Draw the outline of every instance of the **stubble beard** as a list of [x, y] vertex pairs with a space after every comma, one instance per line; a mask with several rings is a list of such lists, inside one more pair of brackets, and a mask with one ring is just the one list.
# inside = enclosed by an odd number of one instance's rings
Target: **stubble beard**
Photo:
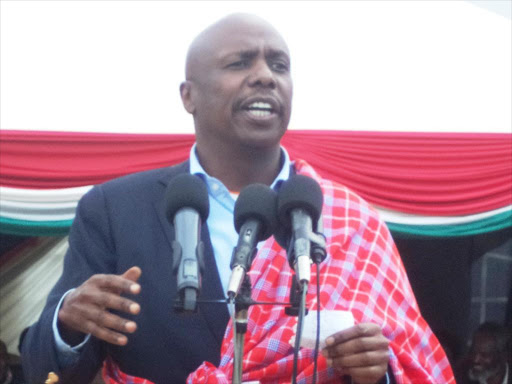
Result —
[[473, 368], [469, 370], [468, 375], [471, 380], [480, 382], [478, 383], [481, 384], [487, 384], [488, 380], [499, 373], [500, 367], [501, 366], [497, 365], [495, 367], [479, 371], [475, 371]]

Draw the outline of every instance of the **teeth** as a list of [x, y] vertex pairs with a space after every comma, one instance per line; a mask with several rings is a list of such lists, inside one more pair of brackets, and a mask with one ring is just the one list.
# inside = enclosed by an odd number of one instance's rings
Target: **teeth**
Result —
[[249, 108], [266, 109], [272, 110], [272, 106], [269, 103], [261, 102], [255, 102], [251, 104], [250, 103]]
[[273, 109], [271, 104], [266, 102], [256, 101], [247, 106], [246, 109], [250, 114], [256, 117], [265, 117], [269, 116], [273, 113]]
[[267, 110], [249, 110], [249, 113], [257, 117], [261, 117], [268, 116], [272, 113], [271, 112]]

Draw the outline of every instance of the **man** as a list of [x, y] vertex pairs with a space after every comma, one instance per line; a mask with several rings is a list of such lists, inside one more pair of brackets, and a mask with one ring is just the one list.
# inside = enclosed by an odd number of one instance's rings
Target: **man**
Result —
[[510, 337], [505, 327], [499, 324], [491, 322], [487, 322], [480, 325], [474, 333], [468, 358], [461, 363], [461, 372], [458, 382], [472, 384], [512, 384], [512, 376], [507, 360], [508, 356], [507, 343]]
[[[376, 383], [380, 381], [453, 382], [452, 372], [441, 347], [420, 315], [402, 266], [387, 230], [367, 204], [345, 188], [322, 179], [304, 161], [291, 162], [279, 142], [287, 128], [291, 112], [292, 84], [288, 48], [279, 33], [268, 23], [256, 17], [236, 14], [226, 17], [205, 30], [193, 42], [186, 58], [186, 81], [179, 86], [184, 107], [194, 118], [197, 144], [192, 148], [189, 161], [178, 166], [131, 175], [94, 188], [80, 202], [70, 236], [70, 248], [66, 257], [63, 275], [51, 293], [40, 319], [27, 333], [22, 349], [25, 367], [31, 382], [41, 381], [46, 372], [53, 370], [66, 382], [87, 383], [105, 359], [105, 374], [110, 383], [131, 382], [182, 383], [188, 377], [188, 382], [222, 383], [230, 379], [233, 356], [228, 310], [225, 305], [199, 304], [199, 314], [184, 316], [173, 313], [172, 302], [176, 294], [176, 283], [172, 277], [172, 228], [165, 218], [163, 197], [167, 183], [178, 174], [188, 172], [199, 175], [208, 186], [211, 213], [201, 235], [206, 244], [205, 269], [201, 299], [217, 299], [225, 296], [231, 251], [237, 239], [233, 226], [234, 195], [248, 184], [263, 183], [276, 188], [294, 172], [314, 177], [320, 182], [325, 198], [324, 213], [329, 256], [320, 269], [323, 309], [352, 310], [358, 325], [329, 337], [318, 366], [320, 382], [339, 382], [341, 377], [351, 376], [355, 383]], [[285, 383], [290, 381], [293, 356], [290, 340], [297, 319], [285, 315], [282, 306], [267, 311], [256, 305], [250, 308], [243, 379]], [[253, 298], [277, 302], [288, 297], [293, 274], [288, 265], [285, 251], [271, 238], [261, 247], [250, 274], [253, 285]], [[298, 380], [312, 380], [312, 350], [302, 349]], [[308, 306], [313, 308], [315, 295], [308, 295]]]

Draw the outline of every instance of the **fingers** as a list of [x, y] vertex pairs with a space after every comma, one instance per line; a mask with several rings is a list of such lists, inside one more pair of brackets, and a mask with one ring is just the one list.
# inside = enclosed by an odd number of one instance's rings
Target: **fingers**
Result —
[[326, 344], [331, 345], [343, 343], [349, 340], [362, 337], [370, 337], [376, 335], [382, 334], [381, 328], [377, 324], [369, 323], [360, 323], [352, 327], [332, 335], [326, 339]]
[[114, 310], [135, 315], [140, 312], [140, 305], [134, 301], [111, 292], [92, 288], [77, 293], [81, 295], [80, 301], [90, 303], [102, 309]]
[[89, 307], [79, 308], [75, 308], [71, 311], [61, 310], [59, 313], [59, 319], [64, 323], [72, 325], [75, 330], [86, 334], [90, 334], [100, 339], [113, 344], [122, 345], [126, 345], [129, 339], [120, 332], [133, 333], [137, 328], [136, 323], [120, 317], [100, 308], [93, 308]]
[[142, 272], [140, 268], [136, 266], [133, 267], [129, 269], [121, 275], [122, 277], [132, 281], [135, 282], [140, 278]]
[[138, 325], [133, 321], [128, 320], [111, 312], [112, 311], [137, 315], [141, 309], [139, 304], [128, 298], [121, 296], [123, 294], [139, 294], [141, 287], [136, 281], [140, 278], [141, 272], [140, 267], [132, 267], [121, 275], [94, 275], [72, 292], [66, 296], [58, 313], [59, 327], [63, 325], [64, 333], [70, 335], [77, 332], [91, 335], [113, 344], [124, 345], [129, 341], [125, 333], [134, 333]]
[[379, 326], [372, 324], [359, 324], [351, 328], [333, 335], [326, 340], [327, 348], [326, 347], [327, 356], [332, 357], [346, 356], [363, 352], [380, 350], [388, 352], [389, 342], [387, 339], [382, 333]]
[[123, 275], [106, 275], [102, 274], [94, 275], [87, 281], [83, 284], [90, 284], [96, 287], [105, 289], [118, 294], [124, 293], [129, 294], [138, 294], [140, 291], [140, 285], [136, 281], [140, 275], [140, 272], [134, 281], [132, 278], [136, 274], [132, 270], [136, 267], [134, 267], [125, 272]]
[[328, 363], [336, 369], [339, 373], [350, 375], [354, 381], [359, 384], [374, 383], [384, 376], [386, 372], [389, 359], [389, 342], [378, 325], [369, 323], [362, 323], [345, 330], [337, 333], [329, 337], [326, 341], [327, 346], [321, 353], [328, 359]]
[[370, 351], [352, 355], [331, 357], [330, 360], [332, 360], [333, 366], [341, 367], [345, 369], [351, 368], [370, 367], [376, 365], [387, 365], [389, 358], [388, 351]]

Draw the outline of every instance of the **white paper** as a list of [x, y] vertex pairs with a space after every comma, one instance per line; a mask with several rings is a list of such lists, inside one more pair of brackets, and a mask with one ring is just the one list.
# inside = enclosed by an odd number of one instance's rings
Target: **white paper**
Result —
[[[325, 347], [325, 340], [333, 334], [354, 326], [354, 318], [351, 312], [338, 310], [322, 310], [320, 313], [320, 341], [319, 345], [321, 349]], [[302, 338], [301, 341], [301, 347], [314, 349], [316, 338], [317, 311], [311, 309], [304, 319]], [[290, 344], [294, 345], [295, 337], [291, 337]]]

